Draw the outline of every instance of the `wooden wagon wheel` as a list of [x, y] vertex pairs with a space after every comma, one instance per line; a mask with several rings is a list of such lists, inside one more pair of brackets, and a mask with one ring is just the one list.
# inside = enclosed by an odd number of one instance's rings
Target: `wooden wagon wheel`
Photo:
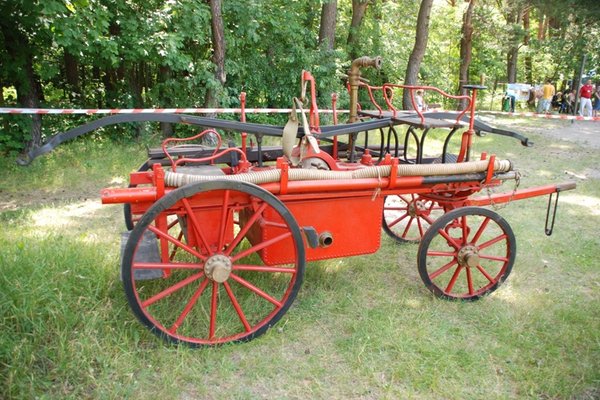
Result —
[[382, 226], [385, 232], [399, 243], [414, 242], [419, 242], [432, 223], [444, 213], [444, 209], [434, 201], [421, 197], [416, 194], [409, 194], [407, 195], [389, 195], [385, 197], [383, 212]]
[[[218, 180], [210, 182], [191, 184], [172, 191], [154, 204], [135, 225], [124, 250], [122, 266], [122, 278], [128, 302], [134, 313], [152, 332], [168, 341], [198, 346], [250, 340], [262, 334], [282, 317], [293, 302], [302, 283], [305, 265], [305, 251], [300, 229], [286, 206], [272, 194], [251, 183]], [[276, 265], [263, 265], [262, 253], [278, 246], [284, 246], [291, 263]], [[142, 254], [140, 244], [150, 234], [159, 253], [152, 261]], [[135, 270], [159, 269], [163, 271], [163, 278], [151, 280], [136, 279]], [[271, 237], [263, 240], [263, 228], [269, 226]], [[172, 222], [176, 217], [180, 223]]]
[[445, 214], [432, 224], [423, 237], [418, 250], [418, 271], [427, 288], [437, 296], [448, 299], [456, 299], [475, 300], [497, 289], [510, 273], [515, 260], [516, 248], [515, 236], [508, 223], [500, 216], [492, 210], [476, 207], [461, 207]]

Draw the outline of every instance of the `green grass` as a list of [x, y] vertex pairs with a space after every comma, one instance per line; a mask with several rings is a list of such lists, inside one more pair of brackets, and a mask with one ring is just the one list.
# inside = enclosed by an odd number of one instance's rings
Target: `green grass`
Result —
[[[398, 245], [383, 234], [381, 249], [375, 254], [308, 264], [303, 286], [293, 306], [273, 330], [248, 343], [196, 350], [166, 345], [142, 326], [129, 310], [119, 278], [119, 234], [123, 227], [121, 206], [99, 206], [99, 189], [109, 186], [127, 186], [127, 174], [144, 161], [144, 147], [78, 142], [61, 147], [57, 152], [38, 159], [28, 168], [13, 167], [12, 160], [0, 160], [4, 173], [0, 185], [0, 381], [0, 398], [57, 398], [300, 399], [309, 398], [348, 399], [595, 399], [600, 397], [600, 243], [598, 237], [600, 194], [598, 179], [598, 149], [547, 139], [538, 127], [545, 121], [536, 121], [528, 126], [535, 148], [525, 148], [512, 139], [490, 136], [475, 139], [475, 154], [487, 149], [514, 162], [523, 173], [522, 187], [556, 183], [571, 178], [564, 171], [589, 177], [578, 181], [578, 190], [561, 194], [554, 236], [544, 236], [546, 197], [515, 202], [498, 211], [511, 225], [517, 238], [517, 259], [509, 280], [494, 293], [475, 303], [450, 302], [437, 299], [423, 286], [416, 269], [417, 245]], [[500, 189], [513, 190], [510, 181]]]

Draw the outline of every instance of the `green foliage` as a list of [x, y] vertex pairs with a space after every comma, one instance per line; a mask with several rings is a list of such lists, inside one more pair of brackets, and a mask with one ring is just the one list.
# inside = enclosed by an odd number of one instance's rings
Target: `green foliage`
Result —
[[24, 141], [28, 139], [28, 136], [31, 129], [31, 118], [27, 116], [8, 116], [4, 118], [2, 127], [0, 129], [0, 148], [7, 154], [12, 156], [21, 152], [24, 148]]
[[[335, 50], [329, 51], [317, 47], [322, 0], [291, 2], [282, 0], [224, 1], [222, 7], [224, 28], [226, 81], [224, 87], [215, 79], [212, 57], [211, 14], [208, 2], [203, 0], [162, 1], [114, 0], [16, 0], [0, 2], [0, 13], [7, 28], [0, 31], [0, 85], [5, 88], [15, 87], [26, 78], [23, 57], [33, 55], [33, 70], [41, 81], [43, 92], [42, 106], [58, 108], [192, 107], [204, 105], [208, 88], [217, 90], [220, 106], [237, 106], [241, 90], [247, 92], [248, 107], [289, 107], [292, 97], [299, 95], [300, 71], [310, 70], [317, 80], [319, 105], [329, 107], [332, 92], [340, 94], [339, 107], [347, 107], [346, 83], [340, 75], [347, 72], [350, 62], [347, 41], [352, 13], [352, 1], [338, 0]], [[470, 71], [471, 80], [476, 82], [481, 75], [498, 82], [506, 81], [506, 54], [509, 48], [519, 46], [518, 78], [525, 80], [525, 55], [532, 60], [532, 76], [535, 83], [547, 78], [571, 80], [587, 52], [590, 67], [599, 64], [600, 55], [590, 44], [600, 41], [600, 30], [595, 22], [600, 12], [594, 1], [559, 0], [545, 1], [504, 0], [496, 1], [477, 1], [474, 17], [473, 55]], [[385, 60], [381, 71], [365, 70], [364, 74], [374, 86], [386, 82], [401, 83], [414, 42], [419, 0], [369, 1], [354, 51], [362, 55], [381, 55]], [[419, 74], [419, 82], [453, 93], [458, 85], [459, 47], [465, 2], [435, 2], [431, 15], [428, 46]], [[0, 152], [18, 151], [24, 147], [29, 134], [26, 117], [17, 123], [15, 118], [0, 117], [9, 120], [0, 134]], [[16, 59], [10, 52], [5, 32], [18, 32], [30, 45], [21, 47]], [[55, 119], [44, 118], [44, 136], [49, 136], [70, 126]], [[514, 16], [528, 4], [531, 23], [528, 32]], [[552, 18], [545, 40], [536, 40], [541, 21]], [[17, 98], [4, 100], [0, 106], [18, 106]], [[527, 32], [531, 39], [527, 47], [522, 42]], [[126, 128], [129, 136], [137, 136], [136, 130]]]

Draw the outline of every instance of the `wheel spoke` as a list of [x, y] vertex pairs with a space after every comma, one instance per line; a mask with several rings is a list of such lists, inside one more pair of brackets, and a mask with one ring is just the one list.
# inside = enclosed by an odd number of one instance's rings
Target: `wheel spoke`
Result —
[[494, 278], [492, 278], [489, 274], [481, 265], [477, 265], [477, 269], [488, 279], [490, 283], [494, 283], [495, 282]]
[[265, 220], [261, 222], [265, 225], [264, 226], [277, 228], [286, 229], [287, 229], [287, 225], [283, 223], [279, 223], [271, 221]]
[[461, 218], [462, 242], [464, 243], [468, 243], [468, 230], [467, 217], [466, 215]]
[[232, 291], [230, 286], [228, 282], [224, 282], [223, 285], [238, 316], [243, 325], [246, 332], [250, 332], [251, 328], [240, 305]]
[[479, 254], [479, 257], [482, 259], [486, 259], [496, 261], [506, 262], [508, 261], [508, 257], [493, 256], [489, 255], [485, 255]]
[[424, 233], [424, 230], [422, 225], [421, 218], [417, 217], [417, 224], [419, 232], [419, 236], [422, 237]]
[[229, 277], [234, 280], [258, 295], [262, 297], [278, 307], [282, 307], [282, 303], [277, 300], [249, 282], [238, 276], [232, 273]]
[[387, 211], [408, 211], [408, 207], [395, 207], [385, 206], [384, 210]]
[[296, 268], [276, 267], [257, 265], [250, 265], [238, 264], [233, 266], [232, 270], [237, 271], [243, 270], [246, 271], [264, 272], [275, 273], [285, 273], [296, 274]]
[[186, 263], [180, 262], [182, 263], [176, 262], [166, 263], [144, 262], [134, 262], [132, 265], [132, 269], [201, 269], [200, 265], [196, 263]]
[[168, 224], [167, 229], [168, 230], [169, 230], [179, 223], [178, 219], [173, 220], [171, 223]]
[[188, 227], [194, 230], [200, 239], [201, 242], [205, 249], [208, 254], [212, 254], [211, 249], [204, 235], [196, 216], [193, 211], [188, 199], [186, 198], [181, 200], [187, 212], [190, 221], [188, 221]]
[[221, 219], [221, 224], [220, 228], [219, 239], [217, 249], [223, 249], [227, 224], [229, 214], [229, 203], [230, 191], [226, 190], [224, 193], [223, 199]]
[[183, 312], [180, 314], [178, 318], [168, 331], [170, 334], [175, 334], [177, 330], [181, 325], [189, 313], [190, 312], [205, 289], [209, 281], [208, 279], [204, 279], [188, 302], [184, 308]]
[[491, 218], [487, 217], [482, 222], [477, 232], [473, 238], [472, 241], [472, 243], [477, 243], [477, 242], [487, 226]]
[[448, 270], [452, 267], [457, 264], [457, 261], [456, 260], [452, 260], [452, 261], [443, 266], [429, 275], [430, 279], [432, 279], [432, 280], [436, 278], [440, 275]]
[[391, 223], [388, 224], [388, 227], [391, 228], [395, 225], [402, 221], [404, 219], [408, 217], [410, 215], [407, 213], [405, 214], [404, 214], [400, 217], [395, 220]]
[[438, 233], [447, 240], [450, 245], [458, 250], [460, 247], [460, 246], [456, 241], [456, 240], [449, 235], [449, 234], [442, 228], [438, 230]]
[[470, 295], [473, 295], [474, 293], [473, 283], [471, 273], [471, 269], [467, 267], [466, 270], [466, 274], [468, 289]]
[[506, 234], [502, 234], [497, 237], [486, 242], [480, 245], [478, 245], [479, 250], [486, 248], [498, 242], [507, 238], [507, 236]]
[[428, 251], [427, 254], [427, 256], [439, 256], [450, 257], [454, 257], [456, 256], [456, 252], [452, 252], [436, 251]]
[[258, 219], [266, 208], [268, 203], [262, 203], [261, 205], [248, 220], [244, 227], [240, 230], [232, 242], [225, 251], [224, 254], [228, 257], [235, 248], [245, 236], [252, 226]]
[[210, 315], [209, 335], [209, 339], [214, 339], [216, 329], [217, 309], [218, 301], [217, 297], [219, 288], [217, 282], [212, 282], [211, 308]]
[[439, 205], [434, 201], [431, 201], [431, 206], [429, 207], [429, 211], [439, 210], [443, 210], [443, 207]]
[[403, 195], [398, 195], [398, 197], [408, 205], [409, 204], [413, 201], [415, 197], [411, 193], [411, 198], [410, 200], [405, 198]]
[[421, 217], [423, 219], [431, 225], [435, 222], [434, 221], [429, 214], [422, 214]]
[[244, 251], [239, 253], [231, 258], [231, 262], [233, 263], [242, 258], [248, 255], [256, 252], [262, 249], [272, 245], [278, 242], [286, 239], [290, 237], [292, 233], [291, 232], [287, 232], [280, 235], [269, 240], [267, 240], [248, 249]]
[[142, 302], [142, 307], [146, 308], [158, 301], [170, 295], [193, 282], [204, 276], [204, 272], [200, 272], [189, 277], [171, 286], [148, 299]]
[[148, 225], [148, 229], [156, 234], [161, 237], [169, 241], [179, 247], [187, 251], [187, 252], [205, 262], [206, 257], [202, 255], [194, 249], [161, 230], [156, 227], [152, 225]]
[[[179, 247], [175, 245], [172, 251], [169, 256], [169, 260], [173, 260], [176, 254]], [[178, 241], [181, 242], [181, 240], [183, 237], [183, 231], [180, 231], [180, 232], [177, 238]]]
[[450, 293], [452, 290], [463, 267], [459, 265], [456, 269], [454, 273], [445, 290], [446, 293]]
[[413, 221], [416, 218], [411, 216], [401, 236], [402, 238], [406, 238], [406, 237], [411, 226]]

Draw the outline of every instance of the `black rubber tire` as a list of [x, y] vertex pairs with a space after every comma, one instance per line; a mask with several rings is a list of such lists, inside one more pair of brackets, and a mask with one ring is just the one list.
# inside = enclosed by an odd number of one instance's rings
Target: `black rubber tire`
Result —
[[[172, 343], [182, 343], [193, 347], [221, 345], [225, 343], [247, 341], [262, 335], [284, 315], [294, 300], [302, 284], [305, 266], [305, 250], [300, 228], [286, 206], [274, 195], [254, 184], [221, 180], [191, 184], [172, 191], [152, 205], [135, 225], [125, 247], [121, 270], [124, 289], [130, 306], [136, 317], [156, 335]], [[187, 229], [183, 245], [169, 240], [167, 244], [180, 251], [186, 261], [175, 260], [171, 249], [167, 249], [171, 276], [148, 282], [135, 279], [133, 265], [138, 244], [146, 231], [150, 230], [159, 237], [164, 237], [154, 223], [160, 218], [186, 217], [187, 225], [173, 224], [177, 229]], [[252, 229], [258, 229], [264, 223], [270, 224], [284, 232], [278, 236], [291, 243], [283, 242], [292, 262], [266, 267], [258, 254], [260, 245], [270, 248], [267, 239], [258, 245], [245, 241]], [[231, 260], [232, 270], [224, 282], [210, 279], [204, 265], [214, 256], [227, 257]], [[187, 241], [190, 229], [194, 229], [198, 237], [209, 237], [218, 224], [217, 232], [224, 232], [231, 226], [232, 238], [223, 240], [225, 233], [220, 234], [221, 239], [196, 245]], [[206, 204], [208, 199], [219, 217], [200, 221], [197, 210]], [[242, 223], [236, 233], [233, 229], [235, 212], [252, 216], [246, 220], [248, 231], [241, 233], [244, 228]], [[164, 269], [162, 259], [149, 267]], [[195, 254], [185, 249], [194, 246]], [[176, 323], [171, 320], [179, 314]], [[182, 304], [184, 311], [179, 315]], [[177, 280], [183, 274], [185, 279]], [[219, 319], [223, 315], [223, 324]]]
[[[445, 214], [432, 224], [423, 237], [418, 250], [418, 270], [422, 280], [427, 288], [438, 297], [453, 300], [476, 300], [496, 290], [507, 278], [512, 270], [516, 254], [516, 242], [514, 234], [508, 223], [499, 215], [492, 210], [478, 207], [461, 207]], [[468, 266], [464, 258], [470, 255], [475, 266]], [[466, 283], [458, 280], [461, 275], [465, 275]], [[459, 235], [453, 236], [453, 232]]]

